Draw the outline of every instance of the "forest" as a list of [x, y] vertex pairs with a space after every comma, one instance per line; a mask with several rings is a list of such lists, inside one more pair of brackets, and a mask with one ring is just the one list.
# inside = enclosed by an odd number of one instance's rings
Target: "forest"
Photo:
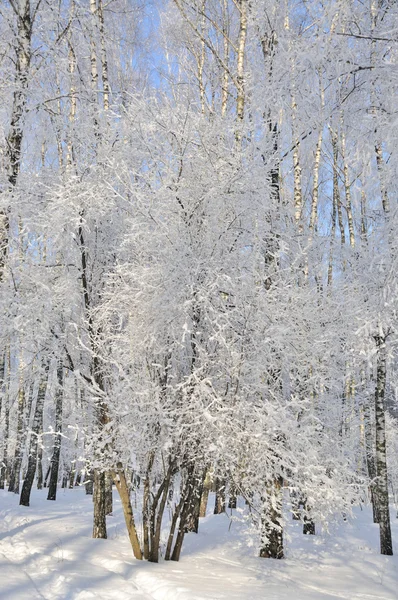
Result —
[[0, 506], [12, 497], [31, 515], [33, 495], [40, 510], [79, 489], [83, 499], [90, 495], [92, 538], [106, 539], [115, 501], [120, 507], [132, 558], [155, 563], [183, 558], [185, 542], [200, 531], [207, 515], [228, 514], [249, 524], [256, 557], [288, 560], [286, 529], [293, 520], [303, 534], [314, 538], [337, 522], [344, 524], [358, 507], [370, 507], [368, 525], [377, 527], [377, 553], [391, 557], [398, 500], [398, 252], [397, 232], [398, 151], [398, 2], [392, 0], [0, 0]]

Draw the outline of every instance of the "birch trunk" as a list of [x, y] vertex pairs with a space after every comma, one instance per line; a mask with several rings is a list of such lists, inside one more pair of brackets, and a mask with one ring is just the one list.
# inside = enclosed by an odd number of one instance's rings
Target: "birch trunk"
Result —
[[[32, 26], [30, 0], [20, 0], [14, 8], [17, 15], [17, 33], [15, 45], [16, 51], [15, 91], [14, 92], [11, 112], [10, 127], [6, 140], [7, 154], [7, 175], [11, 188], [15, 188], [20, 170], [22, 150], [24, 117], [25, 117], [29, 79], [29, 74], [31, 58], [31, 48]], [[9, 226], [9, 218], [7, 212], [3, 210], [0, 214], [0, 282], [3, 278], [5, 263], [8, 250]]]
[[[75, 82], [76, 58], [75, 52], [72, 44], [71, 35], [72, 27], [70, 26], [67, 33], [68, 47], [68, 68], [70, 80], [70, 97], [69, 120], [69, 126], [67, 134], [67, 144], [66, 163], [67, 169], [70, 169], [73, 164], [73, 138], [72, 131], [75, 120], [77, 107], [77, 102]], [[72, 24], [75, 14], [75, 1], [71, 0], [69, 20]]]
[[[315, 154], [313, 176], [313, 185], [311, 209], [309, 226], [311, 239], [316, 226], [318, 214], [319, 190], [319, 176], [323, 137], [323, 125], [321, 125], [319, 131]], [[320, 71], [318, 71], [319, 81], [320, 97], [321, 111], [323, 114], [324, 106], [324, 90], [322, 82], [322, 75]]]
[[113, 511], [113, 479], [108, 470], [105, 474], [105, 511], [106, 515], [111, 515]]
[[364, 244], [367, 244], [367, 224], [366, 203], [366, 198], [364, 190], [362, 190], [361, 193], [361, 239]]
[[4, 418], [4, 430], [3, 453], [3, 457], [0, 472], [0, 489], [4, 489], [6, 481], [9, 479], [9, 466], [8, 449], [9, 439], [10, 411], [9, 398], [10, 376], [10, 352], [8, 347], [5, 354], [5, 358], [7, 373], [7, 379], [4, 388], [3, 406]]
[[94, 490], [93, 483], [93, 472], [91, 468], [86, 468], [84, 482], [86, 495], [93, 495], [93, 488]]
[[[376, 163], [379, 176], [380, 186], [382, 205], [384, 213], [388, 213], [390, 208], [388, 193], [384, 181], [385, 162], [383, 157], [382, 142], [376, 138], [375, 149]], [[378, 0], [371, 0], [370, 4], [371, 20], [371, 40], [370, 63], [372, 72], [375, 68], [376, 60], [377, 40], [373, 38], [377, 24], [378, 18], [378, 12], [380, 4]], [[371, 88], [371, 110], [376, 120], [377, 114], [377, 97], [375, 83], [374, 79], [372, 79]], [[377, 136], [377, 124], [376, 126], [375, 132]]]
[[[294, 185], [293, 189], [294, 207], [294, 218], [300, 234], [303, 230], [302, 221], [301, 223], [303, 206], [302, 185], [302, 179], [301, 177], [302, 171], [300, 163], [300, 141], [297, 132], [297, 113], [296, 90], [296, 85], [295, 81], [296, 75], [296, 70], [295, 59], [292, 50], [292, 46], [289, 42], [289, 50], [291, 54], [290, 65], [291, 63], [291, 84], [290, 88], [291, 104], [292, 131], [293, 149], [293, 165]], [[289, 8], [286, 2], [285, 11], [285, 27], [286, 31], [290, 31], [289, 13], [288, 12]]]
[[245, 51], [247, 35], [248, 16], [247, 13], [247, 0], [238, 0], [237, 4], [240, 15], [239, 24], [238, 44], [237, 63], [237, 74], [236, 78], [237, 82], [237, 105], [236, 103], [237, 117], [238, 121], [242, 121], [244, 117], [245, 94], [244, 79], [244, 67]]
[[202, 493], [201, 495], [199, 513], [199, 517], [204, 517], [206, 516], [209, 494], [210, 490], [212, 486], [213, 477], [212, 468], [211, 466], [207, 466], [204, 472], [203, 476], [204, 476]]
[[150, 540], [149, 531], [150, 515], [151, 511], [150, 506], [150, 501], [151, 491], [150, 478], [154, 460], [154, 452], [152, 451], [149, 456], [148, 461], [147, 469], [144, 482], [143, 499], [142, 520], [143, 518], [143, 545], [144, 557], [147, 561], [149, 559], [150, 551]]
[[94, 506], [93, 529], [93, 538], [103, 539], [107, 539], [106, 518], [106, 504], [105, 481], [105, 472], [95, 469], [94, 472], [94, 483], [93, 500]]
[[[3, 413], [7, 412], [6, 401], [6, 389], [5, 372], [6, 354], [3, 354], [0, 360], [0, 416], [3, 421]], [[3, 459], [3, 463], [0, 466], [0, 489], [4, 489], [4, 479], [5, 463]], [[3, 458], [6, 445], [7, 441], [5, 435], [2, 442], [3, 450]]]
[[[91, 77], [91, 81], [93, 97], [93, 103], [99, 106], [100, 104], [98, 96], [99, 88], [98, 81], [99, 79], [97, 61], [97, 56], [95, 39], [95, 35], [97, 27], [97, 4], [96, 0], [90, 0], [90, 10], [92, 17], [92, 29], [90, 33], [90, 55]], [[97, 121], [95, 117], [94, 122], [97, 126]]]
[[13, 188], [16, 184], [20, 169], [23, 134], [23, 120], [26, 108], [28, 85], [28, 80], [31, 57], [31, 46], [32, 26], [31, 17], [30, 0], [19, 0], [18, 6], [16, 52], [16, 65], [15, 88], [12, 107], [10, 129], [7, 139], [7, 149], [9, 165], [8, 179]]
[[187, 515], [184, 528], [185, 533], [191, 532], [198, 533], [199, 525], [200, 506], [202, 493], [203, 489], [203, 478], [202, 474], [198, 475], [195, 471], [192, 477], [192, 485], [190, 489], [190, 494], [188, 498], [189, 508], [187, 512]]
[[205, 51], [205, 44], [204, 40], [205, 32], [205, 14], [206, 0], [202, 0], [201, 7], [201, 22], [200, 29], [202, 38], [200, 41], [200, 52], [197, 57], [195, 53], [197, 64], [197, 73], [199, 88], [199, 93], [201, 109], [201, 113], [204, 114], [206, 105], [206, 94], [204, 80]]
[[369, 481], [370, 483], [370, 491], [373, 513], [373, 519], [374, 523], [378, 523], [379, 519], [377, 511], [377, 504], [374, 493], [374, 488], [376, 481], [376, 471], [375, 452], [374, 425], [371, 416], [371, 411], [368, 400], [366, 398], [364, 408], [364, 426], [365, 448], [366, 463]]
[[271, 500], [264, 508], [265, 512], [262, 522], [262, 537], [259, 557], [263, 558], [269, 558], [282, 559], [284, 556], [283, 539], [282, 518], [282, 478], [277, 478], [270, 487], [268, 491], [268, 495]]
[[19, 493], [20, 479], [20, 474], [22, 459], [23, 448], [24, 430], [25, 397], [25, 391], [22, 376], [22, 366], [20, 363], [20, 379], [18, 395], [17, 422], [17, 437], [13, 463], [8, 490], [10, 492]]
[[208, 501], [210, 489], [210, 485], [208, 484], [206, 480], [205, 481], [202, 493], [200, 504], [200, 508], [199, 517], [202, 518], [206, 517]]
[[43, 449], [42, 445], [43, 423], [43, 419], [40, 424], [38, 438], [38, 442], [37, 465], [37, 489], [39, 490], [43, 489]]
[[332, 219], [330, 239], [329, 264], [328, 267], [328, 277], [327, 282], [328, 286], [332, 286], [333, 276], [333, 254], [336, 231], [337, 208], [339, 201], [338, 167], [338, 154], [337, 135], [330, 128], [331, 135], [333, 154], [333, 194]]
[[42, 427], [43, 411], [48, 379], [49, 364], [47, 363], [44, 370], [44, 373], [40, 382], [38, 392], [35, 410], [29, 447], [29, 453], [27, 471], [22, 488], [20, 500], [20, 505], [29, 506], [30, 502], [30, 495], [36, 471], [39, 435]]
[[352, 209], [351, 192], [351, 188], [349, 180], [349, 176], [348, 165], [346, 158], [346, 141], [344, 131], [341, 134], [341, 151], [343, 163], [344, 180], [344, 184], [346, 203], [346, 208], [348, 225], [350, 246], [353, 248], [355, 247], [355, 236]]
[[225, 480], [221, 479], [222, 478], [217, 477], [215, 482], [216, 490], [214, 513], [215, 514], [220, 514], [224, 512], [226, 508], [225, 504], [226, 500], [225, 491]]
[[108, 111], [109, 107], [109, 101], [110, 91], [108, 71], [108, 64], [106, 48], [106, 38], [104, 16], [103, 8], [103, 4], [102, 0], [98, 0], [98, 10], [99, 30], [100, 34], [101, 56], [101, 68], [103, 91], [103, 106], [105, 111]]
[[380, 531], [380, 548], [381, 554], [388, 555], [393, 555], [389, 508], [388, 481], [387, 471], [386, 448], [385, 407], [384, 401], [385, 397], [387, 356], [386, 351], [386, 336], [376, 336], [375, 339], [377, 351], [377, 368], [375, 398], [375, 428], [376, 450], [376, 471], [377, 473], [376, 484], [374, 488], [374, 494], [377, 505]]
[[134, 557], [139, 560], [143, 558], [139, 540], [136, 528], [130, 496], [130, 492], [123, 467], [121, 463], [118, 463], [116, 471], [111, 471], [112, 476], [121, 499], [125, 521], [130, 541], [133, 551]]
[[6, 358], [5, 354], [3, 354], [0, 359], [0, 416], [3, 410], [3, 401], [5, 397], [5, 368]]
[[[228, 0], [223, 0], [223, 60], [224, 64], [228, 67], [229, 63], [229, 25], [228, 4]], [[227, 110], [228, 100], [228, 86], [229, 82], [228, 71], [227, 69], [223, 69], [222, 85], [221, 100], [221, 116], [225, 116]]]
[[55, 395], [55, 416], [54, 439], [53, 452], [51, 460], [51, 469], [47, 500], [56, 500], [57, 488], [59, 469], [61, 446], [62, 423], [63, 403], [63, 367], [61, 361], [57, 364], [57, 387]]

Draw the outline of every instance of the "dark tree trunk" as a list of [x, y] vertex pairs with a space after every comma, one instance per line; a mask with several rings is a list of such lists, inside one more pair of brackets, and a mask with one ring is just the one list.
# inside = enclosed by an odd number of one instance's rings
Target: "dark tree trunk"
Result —
[[233, 483], [231, 483], [230, 486], [229, 491], [229, 495], [228, 508], [231, 509], [236, 509], [237, 507], [237, 502], [236, 489]]
[[171, 556], [173, 540], [177, 523], [183, 504], [183, 498], [181, 498], [179, 503], [175, 508], [172, 519], [166, 550], [165, 556], [165, 560], [170, 560]]
[[185, 530], [184, 523], [186, 519], [186, 507], [184, 504], [182, 512], [181, 510], [180, 522], [179, 526], [176, 540], [173, 551], [171, 555], [171, 561], [179, 561], [185, 534]]
[[305, 535], [315, 535], [316, 531], [315, 528], [315, 524], [312, 520], [312, 519], [306, 516], [304, 516], [303, 533]]
[[51, 471], [47, 499], [55, 501], [56, 499], [57, 488], [59, 468], [61, 447], [62, 422], [63, 400], [63, 367], [60, 360], [57, 367], [57, 388], [55, 396], [56, 401], [55, 412], [55, 427], [53, 451], [51, 462]]
[[38, 441], [39, 447], [38, 446], [37, 465], [37, 489], [39, 490], [43, 489], [43, 467], [42, 463], [43, 453], [43, 449], [41, 444], [41, 440], [42, 428], [39, 433], [39, 437]]
[[40, 382], [34, 415], [31, 437], [30, 439], [28, 465], [26, 474], [22, 488], [20, 500], [20, 505], [29, 506], [30, 502], [30, 495], [34, 480], [36, 470], [38, 449], [38, 439], [40, 432], [42, 423], [44, 403], [47, 386], [49, 365], [47, 364], [45, 367], [43, 376]]
[[385, 411], [385, 406], [384, 402], [386, 383], [386, 365], [387, 361], [386, 348], [386, 338], [381, 336], [376, 336], [375, 338], [377, 349], [377, 370], [375, 396], [376, 458], [376, 469], [377, 473], [376, 484], [374, 488], [374, 495], [377, 506], [377, 513], [379, 518], [380, 536], [380, 548], [381, 554], [388, 555], [393, 555], [389, 508], [388, 481], [387, 471], [386, 448]]
[[301, 498], [299, 492], [296, 490], [292, 490], [290, 493], [291, 502], [292, 510], [292, 516], [293, 520], [300, 520], [301, 516], [301, 503], [302, 505], [300, 498]]
[[303, 505], [304, 513], [303, 522], [304, 520], [303, 527], [303, 534], [306, 535], [315, 535], [315, 524], [312, 519], [310, 515], [310, 508], [306, 499], [304, 499], [302, 505]]
[[143, 522], [143, 553], [144, 559], [148, 560], [150, 553], [150, 538], [149, 527], [151, 515], [150, 501], [151, 489], [151, 483], [150, 478], [154, 460], [155, 456], [154, 452], [152, 450], [149, 454], [147, 468], [144, 481], [143, 498], [142, 520]]
[[44, 481], [44, 488], [46, 488], [48, 484], [49, 476], [50, 478], [51, 468], [51, 462], [47, 469]]
[[187, 531], [187, 523], [195, 506], [195, 495], [196, 479], [193, 464], [187, 470], [187, 477], [182, 496], [180, 513], [180, 520], [176, 540], [173, 551], [171, 555], [171, 560], [175, 561], [179, 561], [180, 556], [185, 535]]
[[150, 530], [151, 534], [150, 541], [150, 548], [149, 561], [157, 563], [159, 559], [159, 553], [161, 529], [162, 521], [168, 495], [173, 469], [170, 463], [165, 477], [156, 494], [153, 500], [151, 512], [151, 523]]

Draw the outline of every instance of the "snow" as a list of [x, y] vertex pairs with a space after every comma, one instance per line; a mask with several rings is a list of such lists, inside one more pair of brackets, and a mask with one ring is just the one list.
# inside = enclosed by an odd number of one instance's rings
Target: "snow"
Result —
[[[355, 518], [341, 523], [329, 532], [314, 536], [302, 536], [299, 522], [291, 522], [288, 527], [287, 558], [281, 561], [257, 559], [255, 545], [246, 524], [230, 520], [229, 515], [209, 516], [202, 520], [199, 534], [187, 534], [180, 563], [162, 562], [157, 565], [134, 560], [125, 531], [120, 503], [115, 492], [114, 515], [108, 518], [108, 540], [91, 539], [92, 517], [92, 499], [79, 488], [71, 490], [59, 490], [56, 502], [46, 501], [45, 491], [33, 491], [30, 508], [20, 507], [18, 496], [0, 491], [0, 600], [33, 600], [40, 599], [63, 600], [117, 600], [324, 600], [398, 600], [398, 556], [386, 557], [378, 554], [378, 527], [372, 523], [370, 508], [354, 509]], [[392, 511], [393, 537], [398, 540], [398, 521]]]

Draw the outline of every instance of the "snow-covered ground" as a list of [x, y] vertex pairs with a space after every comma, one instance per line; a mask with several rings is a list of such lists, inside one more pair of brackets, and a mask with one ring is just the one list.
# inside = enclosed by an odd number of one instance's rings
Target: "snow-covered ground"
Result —
[[[134, 560], [125, 532], [120, 504], [115, 492], [114, 516], [108, 518], [108, 540], [91, 540], [92, 502], [82, 489], [60, 490], [56, 502], [46, 502], [45, 491], [32, 493], [31, 508], [19, 507], [19, 497], [0, 491], [0, 600], [68, 599], [85, 600], [93, 599], [114, 600], [323, 600], [398, 600], [398, 556], [386, 557], [378, 555], [378, 532], [368, 508], [355, 510], [355, 519], [341, 524], [329, 535], [302, 536], [299, 523], [290, 523], [287, 558], [281, 561], [257, 559], [255, 546], [251, 545], [246, 526], [231, 520], [225, 515], [206, 517], [201, 523], [200, 533], [187, 535], [180, 563], [162, 562], [156, 565]], [[395, 550], [398, 554], [398, 520], [392, 512]]]

